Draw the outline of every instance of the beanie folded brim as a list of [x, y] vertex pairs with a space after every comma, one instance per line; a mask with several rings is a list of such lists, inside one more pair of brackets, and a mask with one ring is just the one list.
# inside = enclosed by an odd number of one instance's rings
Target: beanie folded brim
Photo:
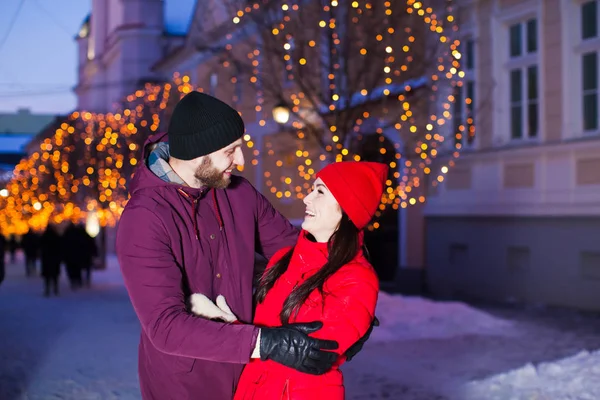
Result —
[[183, 160], [189, 160], [212, 153], [228, 146], [243, 136], [244, 130], [244, 126], [240, 116], [239, 120], [235, 118], [223, 121], [203, 130], [201, 134], [178, 134], [169, 132], [170, 155], [175, 158]]
[[239, 113], [229, 105], [214, 97], [197, 91], [192, 91], [183, 97], [176, 105], [171, 116], [168, 131], [168, 138], [171, 157], [183, 160], [190, 160], [207, 155], [226, 147], [242, 137], [245, 130], [243, 121]]

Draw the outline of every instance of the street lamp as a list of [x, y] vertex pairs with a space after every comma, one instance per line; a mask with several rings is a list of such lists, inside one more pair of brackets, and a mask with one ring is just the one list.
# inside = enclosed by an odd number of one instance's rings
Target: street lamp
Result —
[[288, 107], [283, 103], [281, 102], [276, 105], [273, 109], [273, 119], [279, 124], [285, 124], [289, 121], [290, 115], [290, 111]]
[[8, 197], [9, 193], [9, 191], [5, 188], [0, 190], [0, 196], [4, 197]]

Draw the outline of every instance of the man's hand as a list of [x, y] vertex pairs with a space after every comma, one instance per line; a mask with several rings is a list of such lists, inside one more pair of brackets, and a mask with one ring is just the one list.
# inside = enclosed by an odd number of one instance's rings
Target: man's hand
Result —
[[361, 351], [365, 343], [369, 338], [372, 332], [374, 326], [379, 326], [379, 320], [375, 317], [370, 327], [362, 338], [361, 338], [354, 344], [349, 348], [347, 350], [344, 355], [346, 356], [346, 361], [351, 361], [352, 358]]
[[260, 339], [260, 357], [263, 361], [269, 359], [281, 364], [295, 369], [301, 372], [316, 375], [320, 375], [330, 370], [337, 359], [337, 354], [326, 350], [334, 350], [338, 348], [338, 343], [334, 341], [317, 339], [307, 336], [323, 327], [321, 322], [316, 321], [309, 323], [303, 323], [289, 324], [279, 327], [265, 328], [261, 328]]

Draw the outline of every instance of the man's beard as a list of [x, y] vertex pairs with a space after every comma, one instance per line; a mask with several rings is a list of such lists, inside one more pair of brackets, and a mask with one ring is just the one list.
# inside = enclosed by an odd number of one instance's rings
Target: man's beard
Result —
[[212, 161], [209, 157], [205, 157], [202, 162], [195, 171], [194, 176], [202, 185], [211, 188], [222, 189], [227, 188], [230, 182], [230, 178], [224, 175], [224, 171], [220, 171], [215, 167], [213, 165]]

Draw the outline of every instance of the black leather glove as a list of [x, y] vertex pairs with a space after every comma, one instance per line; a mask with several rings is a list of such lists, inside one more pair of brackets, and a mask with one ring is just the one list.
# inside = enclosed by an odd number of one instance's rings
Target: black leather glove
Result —
[[334, 341], [317, 339], [308, 336], [308, 334], [318, 331], [322, 326], [321, 322], [316, 321], [309, 323], [303, 323], [289, 324], [279, 327], [265, 328], [261, 328], [260, 345], [260, 357], [263, 361], [269, 359], [281, 364], [295, 369], [301, 372], [316, 375], [320, 375], [330, 370], [337, 359], [337, 354], [326, 350], [334, 350], [338, 348], [338, 343]]
[[367, 331], [364, 336], [360, 338], [357, 342], [347, 349], [344, 355], [346, 356], [346, 361], [351, 361], [352, 358], [361, 351], [364, 345], [369, 338], [372, 332], [374, 326], [379, 326], [380, 324], [379, 320], [375, 317], [370, 327]]

